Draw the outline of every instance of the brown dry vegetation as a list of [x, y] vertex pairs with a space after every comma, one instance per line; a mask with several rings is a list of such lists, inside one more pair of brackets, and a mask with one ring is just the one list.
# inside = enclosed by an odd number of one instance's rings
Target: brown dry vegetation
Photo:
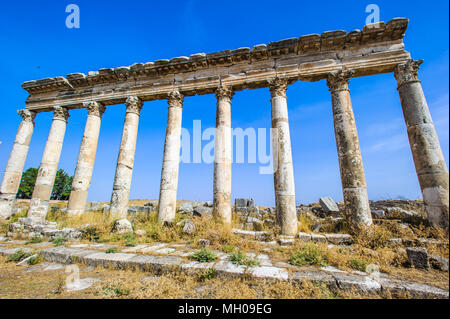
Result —
[[36, 272], [23, 273], [24, 267], [18, 267], [13, 263], [6, 263], [4, 257], [0, 257], [0, 298], [160, 298], [164, 299], [179, 298], [231, 298], [235, 299], [248, 298], [291, 299], [318, 298], [322, 299], [339, 298], [378, 298], [382, 296], [363, 295], [356, 292], [346, 291], [331, 292], [324, 286], [305, 282], [298, 284], [283, 282], [269, 282], [248, 278], [234, 279], [219, 277], [204, 280], [200, 274], [188, 275], [182, 273], [171, 273], [157, 277], [151, 276], [151, 274], [128, 270], [114, 270], [98, 268], [90, 270], [84, 266], [80, 266], [81, 271], [80, 278], [90, 277], [100, 279], [91, 287], [82, 291], [66, 292], [64, 288], [66, 275], [63, 269], [58, 271]]

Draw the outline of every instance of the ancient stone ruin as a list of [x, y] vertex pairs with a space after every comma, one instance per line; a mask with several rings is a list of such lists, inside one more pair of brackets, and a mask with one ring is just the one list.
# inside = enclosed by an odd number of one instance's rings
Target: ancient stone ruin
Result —
[[349, 222], [356, 227], [372, 225], [372, 221], [360, 148], [350, 96], [349, 83], [351, 78], [393, 72], [397, 83], [413, 157], [430, 224], [435, 226], [448, 227], [449, 217], [449, 197], [448, 172], [418, 75], [421, 60], [413, 60], [404, 47], [403, 39], [409, 19], [396, 18], [388, 22], [365, 26], [362, 31], [332, 31], [292, 38], [255, 46], [206, 54], [202, 53], [179, 57], [112, 69], [102, 69], [87, 74], [75, 73], [66, 76], [26, 82], [21, 85], [30, 94], [26, 101], [26, 108], [17, 112], [22, 118], [0, 188], [0, 216], [6, 218], [11, 216], [35, 123], [37, 113], [53, 111], [54, 116], [29, 208], [28, 218], [44, 222], [46, 216], [70, 113], [84, 107], [89, 110], [68, 205], [68, 215], [82, 214], [86, 205], [96, 151], [102, 116], [106, 109], [125, 102], [126, 111], [109, 212], [114, 219], [126, 219], [140, 113], [144, 102], [161, 99], [168, 100], [168, 115], [158, 210], [160, 223], [169, 223], [174, 220], [176, 209], [183, 97], [204, 94], [215, 94], [217, 98], [214, 180], [213, 214], [226, 225], [231, 225], [231, 102], [234, 92], [246, 89], [269, 88], [271, 94], [272, 126], [277, 132], [273, 145], [277, 168], [274, 174], [277, 222], [283, 235], [296, 235], [298, 230], [286, 91], [288, 86], [297, 81], [319, 81], [325, 79], [330, 91], [346, 216]]

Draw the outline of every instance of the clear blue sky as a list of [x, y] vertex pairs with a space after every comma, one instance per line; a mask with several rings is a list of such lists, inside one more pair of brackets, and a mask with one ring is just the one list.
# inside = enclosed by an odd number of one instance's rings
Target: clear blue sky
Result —
[[[374, 2], [380, 7], [381, 20], [386, 22], [395, 17], [407, 17], [411, 21], [404, 40], [414, 59], [424, 58], [420, 76], [448, 166], [449, 142], [449, 42], [449, 15], [448, 1], [426, 1], [422, 2], [400, 1], [243, 1], [203, 1], [199, 0], [177, 1], [94, 1], [90, 0], [48, 1], [3, 1], [0, 7], [1, 79], [0, 91], [2, 112], [0, 123], [0, 171], [4, 170], [20, 120], [15, 110], [24, 108], [27, 94], [20, 86], [24, 81], [121, 66], [201, 52], [207, 53], [259, 44], [323, 31], [363, 29], [367, 15], [365, 7]], [[350, 86], [370, 199], [405, 197], [415, 199], [421, 195], [408, 142], [395, 80], [392, 74], [352, 79]], [[321, 196], [331, 196], [338, 201], [342, 198], [329, 92], [324, 81], [314, 83], [298, 82], [288, 88], [288, 99], [297, 202], [314, 202]], [[158, 198], [167, 112], [166, 101], [145, 102], [141, 117], [131, 193], [131, 199]], [[125, 110], [123, 104], [109, 107], [103, 118], [97, 157], [89, 196], [89, 200], [110, 200]], [[232, 104], [232, 127], [270, 127], [270, 95], [268, 89], [237, 91]], [[253, 197], [260, 205], [274, 205], [273, 176], [258, 174], [258, 164], [233, 164], [232, 197]], [[212, 200], [213, 164], [180, 164], [178, 199]], [[71, 112], [59, 166], [73, 175], [87, 114], [84, 109]], [[203, 127], [213, 127], [215, 123], [215, 98], [212, 94], [185, 98], [182, 126], [191, 130], [193, 120], [200, 119]], [[44, 112], [38, 115], [26, 167], [38, 167], [49, 131], [52, 115]], [[66, 6], [71, 3], [79, 5], [81, 12], [81, 29], [69, 29], [65, 27]]]

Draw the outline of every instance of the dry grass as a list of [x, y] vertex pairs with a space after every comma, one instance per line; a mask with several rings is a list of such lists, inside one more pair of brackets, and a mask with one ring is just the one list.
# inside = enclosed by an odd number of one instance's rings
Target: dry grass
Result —
[[233, 279], [221, 277], [215, 277], [211, 279], [205, 279], [198, 275], [187, 275], [181, 272], [166, 274], [156, 278], [151, 274], [128, 270], [113, 270], [98, 268], [86, 272], [85, 266], [81, 266], [80, 278], [91, 277], [101, 279], [91, 287], [82, 291], [66, 292], [64, 288], [66, 275], [63, 270], [55, 271], [22, 273], [23, 267], [18, 267], [12, 264], [5, 263], [5, 258], [0, 256], [0, 298], [100, 298], [104, 299], [141, 298], [169, 299], [176, 298], [184, 299], [197, 298], [228, 298], [239, 299], [244, 298], [293, 299], [316, 298], [324, 299], [333, 298], [360, 298], [364, 297], [377, 298], [377, 296], [364, 296], [359, 294], [339, 291], [335, 293], [328, 290], [325, 286], [315, 285], [309, 282], [304, 282], [300, 284], [272, 281], [270, 282], [247, 278]]

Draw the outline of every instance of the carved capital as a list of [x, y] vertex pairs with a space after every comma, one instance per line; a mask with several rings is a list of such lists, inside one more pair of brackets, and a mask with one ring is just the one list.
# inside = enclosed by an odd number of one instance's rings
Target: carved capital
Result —
[[406, 83], [419, 81], [418, 78], [418, 71], [420, 66], [423, 62], [423, 59], [417, 60], [410, 59], [406, 62], [398, 65], [394, 71], [394, 75], [397, 81], [399, 87], [404, 84]]
[[216, 89], [216, 97], [218, 101], [221, 100], [226, 100], [229, 102], [230, 102], [234, 95], [234, 91], [231, 88], [221, 85]]
[[177, 107], [182, 108], [184, 97], [179, 91], [173, 91], [169, 93], [168, 97], [168, 101], [169, 107]]
[[83, 103], [83, 106], [88, 110], [88, 114], [91, 115], [96, 116], [101, 118], [104, 113], [106, 109], [106, 107], [101, 103], [93, 101], [89, 101], [91, 102], [87, 102]]
[[348, 85], [350, 78], [355, 74], [354, 70], [341, 70], [333, 72], [332, 72], [328, 74], [327, 80], [327, 84], [330, 92], [345, 91], [349, 90], [348, 89]]
[[139, 98], [136, 96], [132, 96], [128, 97], [125, 104], [127, 109], [126, 112], [129, 113], [134, 113], [138, 115], [140, 115], [140, 112], [143, 106], [143, 101]]
[[52, 119], [62, 120], [66, 122], [67, 122], [70, 115], [69, 116], [69, 112], [67, 109], [60, 106], [57, 106], [53, 107], [54, 118]]
[[23, 122], [29, 122], [34, 123], [34, 120], [36, 116], [36, 112], [31, 111], [27, 109], [21, 109], [23, 110], [18, 110], [17, 112], [22, 118]]
[[285, 97], [286, 97], [286, 93], [287, 87], [288, 82], [287, 79], [277, 77], [269, 81], [269, 87], [272, 99], [273, 98], [278, 96]]

